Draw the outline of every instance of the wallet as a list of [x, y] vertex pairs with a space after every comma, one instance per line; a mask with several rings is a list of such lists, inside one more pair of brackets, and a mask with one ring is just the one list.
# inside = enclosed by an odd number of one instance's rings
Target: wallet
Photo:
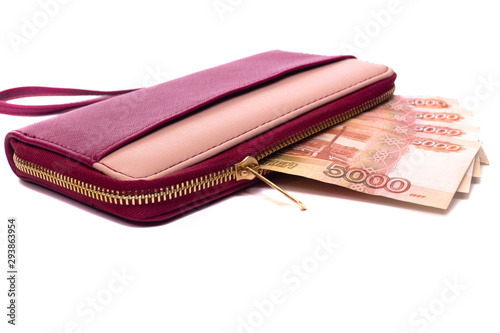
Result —
[[[0, 92], [0, 113], [22, 115], [59, 114], [47, 119], [8, 133], [5, 139], [5, 149], [11, 169], [20, 179], [46, 187], [85, 204], [126, 219], [139, 222], [167, 221], [215, 200], [227, 196], [260, 180], [268, 182], [266, 173], [259, 168], [259, 161], [277, 151], [358, 114], [386, 100], [393, 94], [396, 75], [392, 68], [359, 60], [352, 56], [326, 56], [280, 51], [268, 51], [146, 88], [114, 92], [40, 87], [20, 87]], [[30, 106], [13, 104], [6, 101], [16, 98], [49, 95], [94, 95], [98, 97], [79, 102], [57, 105]]]

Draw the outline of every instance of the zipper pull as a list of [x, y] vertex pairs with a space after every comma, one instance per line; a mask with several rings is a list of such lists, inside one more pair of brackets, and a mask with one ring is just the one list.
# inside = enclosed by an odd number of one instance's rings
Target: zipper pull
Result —
[[251, 180], [257, 177], [268, 185], [277, 190], [301, 207], [302, 210], [307, 210], [306, 206], [302, 202], [295, 198], [259, 173], [259, 165], [257, 159], [248, 155], [245, 159], [235, 165], [236, 175], [236, 180]]

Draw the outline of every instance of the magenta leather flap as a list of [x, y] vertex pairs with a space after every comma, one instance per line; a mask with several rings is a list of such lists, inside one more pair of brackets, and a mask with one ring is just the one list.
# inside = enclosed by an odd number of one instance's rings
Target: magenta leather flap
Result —
[[243, 91], [293, 72], [319, 65], [353, 57], [349, 56], [324, 56], [278, 51], [269, 51], [186, 76], [151, 87], [138, 90], [102, 101], [12, 132], [6, 137], [7, 141], [13, 137], [26, 143], [53, 151], [90, 166], [111, 152], [129, 142], [161, 126], [217, 100], [232, 94]]

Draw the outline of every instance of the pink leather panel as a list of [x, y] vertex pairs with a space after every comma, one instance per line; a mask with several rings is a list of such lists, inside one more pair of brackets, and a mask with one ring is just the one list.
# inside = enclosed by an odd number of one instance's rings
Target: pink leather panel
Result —
[[304, 71], [281, 79], [265, 86], [219, 103], [191, 116], [168, 125], [113, 152], [94, 164], [94, 168], [113, 178], [124, 180], [141, 179], [154, 179], [163, 177], [200, 162], [318, 107], [393, 75], [393, 71], [385, 66], [373, 64], [353, 59], [347, 59]]
[[269, 51], [199, 72], [151, 87], [135, 91], [84, 107], [72, 111], [9, 133], [6, 139], [15, 138], [29, 144], [53, 151], [90, 166], [113, 151], [155, 129], [180, 117], [231, 94], [245, 90], [260, 84], [298, 70], [351, 57], [352, 56], [324, 56], [278, 51]]

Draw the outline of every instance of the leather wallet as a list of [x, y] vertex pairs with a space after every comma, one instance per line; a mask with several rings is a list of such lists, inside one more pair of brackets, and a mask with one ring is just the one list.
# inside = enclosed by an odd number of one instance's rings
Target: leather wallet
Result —
[[[12, 114], [44, 114], [72, 110], [8, 133], [5, 140], [5, 149], [11, 168], [20, 179], [43, 186], [91, 206], [126, 219], [142, 222], [167, 220], [253, 184], [263, 177], [264, 172], [258, 166], [259, 161], [274, 152], [349, 118], [388, 99], [393, 94], [396, 75], [389, 67], [358, 60], [352, 56], [325, 56], [279, 51], [269, 51], [146, 88], [113, 92], [35, 87], [14, 88], [0, 93], [0, 112]], [[7, 103], [12, 98], [45, 95], [104, 95], [87, 101], [60, 105], [24, 106]]]

